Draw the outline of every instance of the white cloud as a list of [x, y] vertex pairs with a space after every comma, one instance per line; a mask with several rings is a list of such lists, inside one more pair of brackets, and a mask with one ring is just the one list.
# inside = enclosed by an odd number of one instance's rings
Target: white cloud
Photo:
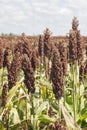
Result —
[[0, 0], [0, 18], [1, 16], [0, 23], [0, 32], [9, 33], [9, 31], [14, 31], [16, 33], [24, 32], [28, 34], [37, 34], [43, 32], [43, 29], [48, 26], [49, 27], [52, 29], [53, 34], [60, 35], [66, 35], [71, 26], [71, 23], [73, 16], [77, 16], [78, 19], [81, 24], [80, 25], [81, 31], [83, 34], [87, 34], [86, 24], [87, 18], [87, 13], [86, 15], [87, 9], [87, 1], [85, 0], [62, 0], [64, 1], [58, 0], [43, 0], [45, 1], [39, 0]]

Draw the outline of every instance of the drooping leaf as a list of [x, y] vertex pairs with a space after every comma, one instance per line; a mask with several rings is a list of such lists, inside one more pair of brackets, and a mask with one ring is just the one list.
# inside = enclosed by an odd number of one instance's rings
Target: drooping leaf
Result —
[[12, 108], [10, 112], [10, 117], [11, 119], [13, 124], [20, 123], [20, 119], [17, 111], [16, 108]]
[[36, 111], [36, 115], [41, 115], [42, 111], [46, 109], [47, 109], [48, 101], [44, 101], [39, 107]]
[[81, 129], [74, 120], [69, 113], [67, 109], [63, 106], [61, 101], [59, 101], [59, 105], [65, 120], [66, 124], [69, 129], [80, 130], [81, 130]]
[[39, 119], [38, 117], [39, 121], [40, 121], [47, 124], [52, 123], [54, 123], [56, 121], [55, 118], [50, 118], [49, 116], [45, 115], [41, 115], [40, 117], [39, 115]]
[[8, 95], [7, 102], [8, 103], [11, 101], [15, 94], [17, 90], [20, 86], [20, 83], [23, 81], [24, 77], [18, 82], [17, 82], [15, 86], [10, 90]]

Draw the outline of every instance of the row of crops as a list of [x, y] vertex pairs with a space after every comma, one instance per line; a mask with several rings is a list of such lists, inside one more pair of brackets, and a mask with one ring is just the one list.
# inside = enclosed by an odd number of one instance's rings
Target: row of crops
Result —
[[79, 28], [78, 30], [79, 22], [75, 16], [72, 21], [72, 28], [69, 32], [67, 37], [67, 41], [61, 40], [56, 42], [51, 40], [51, 36], [52, 34], [50, 30], [46, 28], [43, 35], [44, 36], [40, 35], [38, 40], [38, 44], [32, 43], [30, 41], [25, 35], [20, 38], [17, 43], [12, 46], [4, 43], [3, 39], [0, 39], [0, 130], [87, 130], [87, 51], [84, 44], [83, 44], [81, 35]]

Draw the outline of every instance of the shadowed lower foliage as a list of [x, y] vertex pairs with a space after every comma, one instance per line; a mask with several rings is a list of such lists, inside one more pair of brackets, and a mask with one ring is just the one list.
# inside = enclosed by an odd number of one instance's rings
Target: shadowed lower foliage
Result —
[[55, 122], [53, 130], [68, 130], [63, 124], [63, 120], [59, 121], [57, 121]]

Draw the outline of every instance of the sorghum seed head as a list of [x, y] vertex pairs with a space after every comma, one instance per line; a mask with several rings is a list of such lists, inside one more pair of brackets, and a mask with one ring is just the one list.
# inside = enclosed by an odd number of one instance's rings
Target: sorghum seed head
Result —
[[2, 106], [3, 108], [6, 104], [8, 91], [8, 85], [6, 83], [3, 85], [2, 94]]
[[75, 30], [78, 28], [79, 22], [75, 16], [72, 21], [72, 29]]
[[64, 80], [63, 82], [63, 70], [61, 61], [60, 56], [57, 50], [57, 48], [53, 54], [52, 66], [51, 71], [51, 78], [53, 85], [53, 91], [55, 95], [56, 99], [58, 99], [64, 95], [64, 91], [63, 84]]
[[22, 69], [24, 73], [25, 78], [24, 81], [26, 88], [27, 86], [28, 92], [34, 93], [35, 91], [35, 86], [34, 81], [35, 81], [33, 69], [31, 65], [31, 63], [29, 58], [25, 53], [22, 58]]

